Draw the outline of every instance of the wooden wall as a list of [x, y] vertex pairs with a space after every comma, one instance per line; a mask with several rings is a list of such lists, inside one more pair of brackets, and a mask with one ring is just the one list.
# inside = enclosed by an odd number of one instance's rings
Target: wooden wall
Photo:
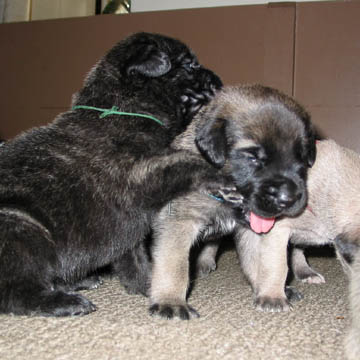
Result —
[[360, 134], [360, 68], [359, 64], [360, 52], [358, 37], [360, 30], [360, 2], [322, 2], [318, 3], [282, 3], [266, 5], [238, 6], [140, 13], [125, 15], [104, 15], [91, 17], [6, 24], [0, 24], [0, 138], [10, 138], [30, 127], [48, 123], [59, 113], [69, 108], [72, 94], [80, 88], [85, 75], [101, 56], [118, 41], [133, 32], [144, 31], [163, 33], [180, 39], [189, 44], [198, 56], [201, 62], [216, 72], [226, 84], [257, 82], [276, 87], [298, 98], [312, 113], [314, 122], [318, 125], [324, 134], [360, 151], [360, 143], [357, 139]]

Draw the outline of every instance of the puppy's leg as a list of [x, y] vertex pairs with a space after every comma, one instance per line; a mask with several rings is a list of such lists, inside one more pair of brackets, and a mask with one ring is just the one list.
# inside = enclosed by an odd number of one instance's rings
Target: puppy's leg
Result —
[[160, 209], [175, 198], [186, 194], [190, 191], [196, 191], [201, 188], [205, 188], [210, 192], [226, 187], [234, 181], [232, 179], [224, 177], [220, 170], [206, 162], [200, 155], [192, 153], [188, 151], [177, 151], [172, 153], [144, 160], [135, 164], [128, 177], [128, 186], [131, 191], [126, 194], [128, 200], [140, 207], [146, 209]]
[[260, 248], [261, 236], [257, 234], [250, 230], [241, 229], [237, 231], [234, 237], [236, 248], [237, 253], [240, 263], [242, 270], [250, 283], [254, 291], [257, 283], [258, 270], [259, 266], [259, 256]]
[[205, 244], [204, 248], [203, 248], [198, 257], [196, 266], [197, 272], [197, 276], [201, 277], [205, 277], [211, 273], [212, 271], [216, 270], [216, 255], [219, 247], [219, 243], [217, 242], [210, 242], [212, 243]]
[[306, 259], [303, 249], [294, 247], [291, 253], [291, 267], [295, 277], [297, 279], [310, 284], [318, 284], [325, 283], [325, 278], [319, 273], [313, 270], [309, 265]]
[[150, 282], [151, 276], [151, 265], [147, 250], [144, 242], [141, 242], [133, 249], [125, 253], [118, 261], [113, 263], [113, 271], [119, 278], [121, 283], [129, 294], [141, 294], [147, 296], [149, 295]]
[[288, 297], [297, 298], [301, 297], [296, 292], [288, 288], [285, 293], [285, 285], [288, 271], [287, 262], [287, 248], [290, 231], [287, 227], [275, 226], [268, 234], [261, 236], [250, 231], [246, 231], [242, 238], [236, 240], [237, 244], [237, 250], [240, 257], [242, 266], [255, 294], [255, 305], [258, 310], [269, 312], [289, 311], [291, 307]]
[[349, 360], [356, 360], [360, 359], [360, 251], [358, 250], [354, 257], [353, 263], [351, 268], [350, 283], [350, 301], [351, 323], [350, 329], [348, 334], [345, 339], [345, 349], [346, 355]]
[[[212, 242], [205, 245], [200, 254], [197, 260], [197, 275], [200, 277], [204, 277], [208, 275], [212, 271], [216, 270], [216, 257], [220, 243], [218, 242]], [[216, 193], [211, 195], [221, 199], [223, 199], [229, 205], [238, 207], [239, 210], [244, 201], [243, 196], [237, 192], [235, 187], [231, 186], [227, 186], [229, 187], [224, 187], [215, 192]]]
[[[189, 258], [190, 248], [198, 236], [201, 225], [196, 222], [196, 217], [181, 218], [173, 213], [169, 206], [180, 208], [175, 204], [164, 207], [154, 225], [153, 267], [150, 296], [150, 312], [153, 316], [156, 314], [166, 318], [178, 317], [184, 320], [199, 316], [197, 312], [192, 307], [188, 305], [186, 299], [189, 281]], [[190, 205], [185, 205], [186, 210], [190, 208]]]
[[[212, 242], [205, 245], [200, 254], [197, 260], [197, 275], [200, 277], [205, 277], [212, 271], [216, 270], [216, 257], [220, 243], [218, 242]], [[219, 189], [215, 194], [211, 194], [222, 199], [230, 205], [240, 207], [243, 203], [244, 200], [242, 195], [237, 192], [233, 185], [228, 187]]]
[[0, 251], [0, 312], [22, 315], [63, 316], [88, 314], [96, 309], [94, 305], [83, 296], [64, 291], [62, 286], [57, 287], [55, 283], [64, 283], [56, 278], [57, 269], [61, 268], [61, 264], [56, 255], [55, 244], [50, 234], [43, 226], [26, 214], [18, 210], [10, 209], [0, 209], [0, 232], [2, 236], [2, 241]]
[[258, 273], [256, 288], [255, 292], [256, 296], [255, 304], [257, 309], [272, 312], [287, 311], [291, 310], [291, 305], [285, 293], [285, 285], [288, 272], [287, 259], [287, 249], [290, 232], [290, 228], [279, 226], [275, 226], [269, 233], [264, 235], [260, 244], [260, 253]]

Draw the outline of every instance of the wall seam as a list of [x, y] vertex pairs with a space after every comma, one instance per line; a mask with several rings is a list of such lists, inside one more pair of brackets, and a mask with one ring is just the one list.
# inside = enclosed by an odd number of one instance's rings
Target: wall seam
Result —
[[294, 21], [293, 30], [293, 52], [292, 76], [292, 96], [295, 97], [295, 88], [296, 64], [296, 58], [297, 52], [296, 54], [297, 38], [297, 21], [298, 11], [297, 13], [298, 8], [298, 4], [296, 2], [295, 7]]

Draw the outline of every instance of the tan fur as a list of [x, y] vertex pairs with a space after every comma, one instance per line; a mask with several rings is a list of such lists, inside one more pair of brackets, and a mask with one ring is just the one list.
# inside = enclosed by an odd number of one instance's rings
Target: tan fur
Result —
[[[186, 298], [189, 282], [189, 257], [190, 249], [198, 239], [200, 230], [211, 216], [209, 213], [223, 213], [223, 218], [227, 218], [228, 212], [226, 206], [210, 197], [204, 192], [194, 192], [183, 197], [176, 199], [162, 209], [160, 215], [154, 222], [154, 238], [156, 241], [152, 252], [153, 258], [153, 267], [151, 284], [150, 301], [152, 305], [157, 303], [160, 307], [159, 310], [160, 314], [163, 306], [165, 308], [170, 305], [173, 307], [182, 307], [188, 312], [189, 316], [197, 316], [197, 313], [187, 305]], [[212, 265], [207, 262], [211, 255], [216, 256], [217, 247], [215, 244], [213, 249], [209, 248], [200, 256], [200, 272], [210, 272], [207, 267]], [[227, 220], [223, 219], [221, 223], [222, 228], [221, 232], [225, 234], [230, 232], [235, 228], [236, 224], [234, 219]], [[211, 235], [211, 229], [208, 234], [203, 235]], [[209, 211], [204, 211], [204, 209], [209, 209]]]
[[[308, 183], [309, 200], [307, 209], [300, 215], [294, 218], [285, 218], [276, 222], [272, 230], [267, 234], [261, 236], [246, 230], [243, 238], [237, 238], [240, 258], [244, 250], [255, 258], [256, 265], [249, 265], [245, 260], [242, 264], [245, 272], [253, 271], [256, 266], [258, 276], [253, 281], [253, 286], [264, 297], [272, 297], [274, 301], [283, 299], [284, 293], [279, 298], [279, 294], [283, 291], [288, 270], [286, 261], [287, 253], [286, 249], [290, 236], [293, 245], [315, 245], [332, 244], [336, 246], [335, 238], [340, 234], [345, 234], [345, 240], [354, 245], [354, 261], [352, 265], [348, 264], [341, 255], [341, 251], [337, 248], [338, 256], [346, 272], [350, 277], [350, 299], [352, 318], [352, 325], [346, 341], [346, 351], [349, 359], [360, 359], [360, 253], [357, 249], [360, 245], [360, 203], [358, 199], [360, 192], [360, 156], [351, 150], [341, 147], [331, 140], [326, 140], [319, 143], [317, 147], [317, 159], [309, 174]], [[321, 274], [316, 273], [307, 263], [302, 250], [295, 248], [291, 261], [293, 270], [296, 277], [310, 283], [321, 283], [325, 281]], [[247, 237], [256, 238], [251, 242], [247, 241]]]
[[[198, 219], [201, 214], [201, 209], [197, 207], [197, 201], [201, 200], [202, 205], [205, 199], [199, 199], [199, 194], [194, 193], [189, 196], [175, 200], [163, 208], [154, 225], [155, 231], [154, 236], [157, 240], [157, 244], [166, 244], [166, 246], [155, 246], [152, 253], [154, 260], [154, 264], [152, 276], [151, 297], [152, 302], [166, 301], [171, 303], [180, 299], [186, 304], [186, 293], [188, 285], [188, 273], [189, 269], [188, 256], [190, 248], [196, 239], [201, 223], [201, 219]], [[183, 211], [189, 207], [189, 212]], [[181, 237], [177, 237], [176, 234], [181, 234]], [[161, 226], [164, 222], [167, 226]]]
[[[154, 234], [153, 263], [150, 296], [150, 313], [170, 318], [176, 316], [185, 319], [199, 315], [186, 302], [189, 278], [189, 251], [195, 242], [205, 240], [213, 240], [227, 234], [233, 233], [240, 238], [244, 230], [243, 226], [237, 221], [236, 212], [228, 203], [219, 201], [211, 197], [212, 192], [204, 187], [197, 190], [175, 199], [164, 207], [153, 223]], [[220, 91], [207, 106], [203, 107], [184, 133], [178, 136], [171, 146], [179, 150], [186, 150], [200, 157], [197, 140], [197, 135], [205, 128], [209, 127], [214, 132], [221, 131], [226, 126], [225, 138], [215, 138], [220, 142], [226, 142], [226, 157], [220, 171], [226, 177], [240, 176], [240, 182], [245, 175], [235, 167], [243, 160], [229, 156], [230, 151], [240, 151], [252, 147], [260, 147], [263, 136], [273, 137], [280, 133], [284, 134], [286, 145], [280, 150], [285, 157], [293, 147], [295, 142], [301, 142], [301, 147], [306, 149], [311, 137], [309, 129], [308, 116], [304, 109], [293, 100], [274, 89], [256, 85], [242, 85], [244, 86], [227, 87]], [[197, 266], [198, 274], [205, 275], [216, 268], [215, 257], [218, 245], [212, 242], [200, 255]], [[236, 202], [243, 205], [243, 196], [231, 188], [226, 189], [218, 189], [222, 197], [226, 200], [231, 198], [232, 203]], [[250, 281], [260, 283], [259, 291], [266, 285], [260, 282], [264, 277], [264, 268], [259, 273], [252, 268], [247, 274], [250, 278], [255, 272], [258, 276]], [[249, 265], [244, 268], [261, 262], [255, 260], [255, 255], [245, 250], [244, 261]], [[285, 260], [281, 258], [282, 251], [279, 251], [275, 264]], [[282, 295], [275, 292], [278, 286], [276, 283], [271, 290], [277, 296]], [[293, 171], [287, 168], [280, 170], [286, 173]], [[295, 160], [306, 169], [301, 160]], [[284, 280], [277, 276], [279, 284]], [[253, 181], [253, 177], [249, 175], [249, 181]], [[260, 257], [266, 257], [266, 251]], [[254, 255], [254, 261], [250, 258]], [[278, 167], [275, 163], [274, 168]]]

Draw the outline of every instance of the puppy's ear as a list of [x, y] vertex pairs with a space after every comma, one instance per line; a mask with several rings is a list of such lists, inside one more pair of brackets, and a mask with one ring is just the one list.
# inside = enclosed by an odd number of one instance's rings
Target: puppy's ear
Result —
[[308, 167], [312, 167], [315, 162], [316, 158], [316, 146], [315, 141], [310, 141], [308, 145], [308, 156], [307, 161]]
[[129, 60], [127, 64], [126, 71], [128, 75], [133, 75], [137, 73], [150, 77], [158, 77], [163, 75], [170, 71], [171, 67], [171, 62], [167, 54], [159, 50], [156, 45], [143, 45], [138, 47], [137, 51], [135, 51], [133, 55]]
[[314, 130], [312, 126], [311, 125], [307, 131], [308, 133], [308, 142], [306, 148], [307, 146], [307, 153], [306, 155], [307, 159], [306, 159], [308, 167], [312, 167], [315, 162], [316, 158], [316, 136]]
[[195, 142], [200, 152], [206, 160], [218, 168], [222, 168], [224, 166], [227, 156], [226, 122], [227, 123], [226, 119], [220, 118], [215, 118], [206, 123], [202, 128], [200, 128], [195, 139]]

